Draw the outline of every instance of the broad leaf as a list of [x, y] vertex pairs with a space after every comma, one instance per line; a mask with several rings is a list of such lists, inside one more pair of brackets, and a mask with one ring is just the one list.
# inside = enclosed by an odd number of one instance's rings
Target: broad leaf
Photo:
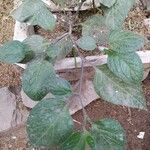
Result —
[[112, 7], [115, 3], [117, 0], [99, 0], [100, 3], [107, 7]]
[[90, 133], [86, 131], [82, 132], [84, 133], [74, 132], [61, 144], [60, 149], [61, 150], [85, 150], [87, 146], [88, 147], [93, 146], [93, 140]]
[[49, 62], [54, 63], [56, 61], [57, 57], [59, 54], [59, 49], [60, 51], [59, 47], [54, 44], [50, 44], [47, 48], [46, 53], [48, 57], [49, 58], [47, 58]]
[[25, 44], [29, 46], [32, 50], [33, 51], [36, 53], [40, 53], [46, 51], [47, 47], [48, 47], [49, 43], [47, 40], [42, 37], [38, 35], [33, 35], [28, 37], [22, 42]]
[[119, 28], [121, 28], [124, 21], [127, 16], [128, 13], [133, 6], [134, 2], [134, 0], [116, 0], [115, 4], [110, 9], [106, 9], [105, 15], [106, 19], [106, 24], [109, 29], [113, 30]]
[[44, 3], [40, 0], [26, 0], [24, 1], [23, 1], [21, 5], [15, 10], [13, 11], [11, 15], [13, 16], [13, 18], [17, 20], [17, 21], [29, 23], [32, 25], [38, 25], [47, 30], [53, 30], [55, 26], [56, 20], [53, 15], [48, 9]]
[[94, 86], [96, 91], [99, 96], [105, 100], [114, 104], [127, 106], [130, 107], [142, 109], [146, 110], [146, 101], [142, 91], [142, 88], [140, 87], [141, 86], [128, 84], [124, 82], [119, 78], [112, 73], [107, 66], [108, 65], [104, 65], [96, 69], [96, 73], [94, 79]]
[[93, 139], [94, 137], [95, 145], [95, 149], [93, 150], [125, 150], [125, 143], [126, 143], [124, 130], [118, 121], [116, 121], [112, 119], [102, 119], [102, 120], [95, 122], [96, 123], [92, 125], [92, 129], [91, 132]]
[[109, 54], [108, 53], [108, 57], [107, 61], [109, 69], [117, 76], [123, 80], [124, 82], [136, 84], [141, 84], [141, 83], [143, 76], [143, 66], [142, 62], [140, 58], [137, 54], [133, 52], [133, 53], [124, 54], [113, 52]]
[[56, 96], [70, 96], [72, 93], [72, 89], [70, 83], [66, 80], [60, 77], [55, 77], [57, 78], [53, 78], [50, 82], [49, 88], [51, 93]]
[[70, 137], [69, 135], [69, 138], [66, 139], [62, 145], [61, 144], [60, 150], [85, 150], [86, 143], [85, 138], [83, 134], [78, 132], [74, 132], [76, 133], [72, 133]]
[[49, 92], [49, 87], [50, 81], [54, 79], [55, 77], [55, 72], [52, 65], [49, 62], [41, 60], [37, 60], [30, 63], [27, 68], [24, 72], [22, 80], [22, 84], [24, 92], [32, 99], [35, 100], [40, 100], [46, 96]]
[[133, 52], [139, 49], [144, 46], [144, 44], [147, 42], [146, 38], [143, 37], [139, 35], [129, 31], [118, 30], [116, 31], [112, 31], [109, 38], [109, 44], [112, 50], [113, 50], [120, 53], [125, 53], [125, 54], [129, 52]]
[[[57, 60], [61, 60], [59, 59], [65, 58], [68, 53], [71, 52], [72, 48], [73, 48], [73, 44], [71, 40], [68, 36], [67, 36], [63, 38], [57, 42], [52, 45], [56, 47], [53, 49], [49, 48], [51, 49], [47, 49], [47, 53], [49, 53], [48, 55], [52, 55], [50, 53], [51, 53], [57, 56], [56, 59]], [[53, 51], [54, 49], [55, 52], [49, 52], [52, 50]]]
[[76, 42], [79, 47], [84, 50], [94, 50], [97, 46], [95, 41], [94, 38], [93, 38], [89, 36], [82, 36], [81, 38], [76, 41], [78, 42]]
[[18, 41], [11, 41], [4, 44], [4, 45], [0, 47], [0, 61], [8, 63], [15, 63], [20, 62], [25, 58], [26, 54], [26, 49], [27, 49], [26, 45], [25, 45]]
[[25, 52], [25, 58], [19, 63], [27, 63], [31, 61], [33, 58], [34, 60], [35, 54], [33, 50], [32, 52], [32, 50], [28, 45], [24, 44], [25, 48], [24, 50]]
[[94, 38], [99, 45], [107, 45], [108, 43], [109, 31], [105, 24], [105, 18], [103, 16], [99, 15], [95, 15], [90, 17], [82, 24], [82, 36], [90, 36]]
[[34, 100], [40, 100], [43, 98], [50, 92], [54, 95], [57, 96], [63, 96], [67, 97], [71, 95], [72, 91], [72, 89], [70, 83], [64, 79], [56, 76], [56, 74], [53, 67], [48, 61], [42, 60], [35, 60], [29, 64], [27, 68], [24, 72], [22, 80], [23, 88], [24, 92], [31, 98]]
[[62, 100], [63, 99], [54, 98], [56, 99], [45, 99], [39, 102], [31, 111], [27, 121], [27, 131], [29, 139], [29, 140], [34, 147], [44, 147], [51, 148], [55, 146], [57, 146], [65, 140], [72, 131], [73, 127], [73, 121], [69, 113], [69, 111], [67, 107], [64, 104]]

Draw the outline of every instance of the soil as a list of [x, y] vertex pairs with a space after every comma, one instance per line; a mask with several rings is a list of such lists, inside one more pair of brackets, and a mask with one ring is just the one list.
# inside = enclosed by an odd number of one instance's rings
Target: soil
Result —
[[[127, 145], [126, 150], [150, 150], [150, 74], [147, 79], [143, 83], [143, 87], [147, 102], [148, 110], [147, 112], [141, 110], [128, 108], [120, 106], [113, 105], [104, 101], [100, 99], [96, 100], [86, 107], [87, 112], [90, 117], [93, 121], [104, 118], [112, 118], [116, 119], [121, 123], [124, 128], [126, 132], [127, 138]], [[9, 131], [0, 133], [0, 150], [30, 150], [32, 149], [29, 143], [28, 143], [26, 131], [24, 125], [21, 125]], [[0, 19], [2, 20], [0, 24], [0, 42], [1, 44], [7, 41], [12, 39], [12, 32], [14, 24], [12, 20], [8, 17], [9, 13], [8, 13], [10, 9], [12, 9], [13, 0], [1, 0], [0, 5]], [[140, 5], [130, 12], [129, 16], [125, 23], [125, 28], [132, 30], [143, 35], [150, 36], [150, 28], [143, 25], [143, 19], [147, 17]], [[0, 63], [0, 87], [5, 86], [18, 86], [20, 83], [20, 76], [21, 72], [16, 66]], [[80, 111], [73, 115], [74, 119], [82, 123], [82, 112]], [[50, 39], [60, 34], [60, 28], [55, 32], [55, 36], [50, 33], [46, 34], [47, 38], [51, 35]], [[144, 140], [137, 138], [138, 132], [145, 132]], [[150, 49], [150, 45], [146, 45], [146, 49]], [[61, 32], [65, 32], [65, 30], [61, 28]], [[79, 126], [76, 128], [79, 129]], [[37, 30], [40, 31], [41, 29]]]
[[10, 10], [14, 9], [13, 8], [13, 0], [0, 0], [0, 44], [1, 44], [7, 41], [12, 39], [13, 35], [14, 25], [14, 21], [10, 15]]
[[17, 68], [15, 65], [11, 65], [2, 63], [0, 63], [0, 87], [9, 86], [18, 86], [20, 83], [20, 77], [21, 73]]
[[[146, 12], [144, 11], [142, 5], [141, 7], [140, 3], [138, 3], [135, 8], [131, 11], [130, 11], [126, 20], [124, 24], [124, 28], [127, 30], [129, 30], [144, 36], [148, 38], [150, 41], [150, 26], [148, 26], [144, 25], [144, 21], [143, 20], [148, 18], [146, 17], [148, 17]], [[150, 50], [150, 42], [148, 42], [143, 49], [148, 50]]]

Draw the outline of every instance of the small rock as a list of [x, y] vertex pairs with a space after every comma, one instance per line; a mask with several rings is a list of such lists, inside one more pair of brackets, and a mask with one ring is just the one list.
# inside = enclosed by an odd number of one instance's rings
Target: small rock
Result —
[[14, 140], [16, 140], [18, 138], [15, 136], [10, 137]]
[[144, 19], [144, 24], [150, 26], [150, 18], [146, 19]]
[[144, 138], [145, 132], [139, 132], [139, 135], [137, 135], [137, 138], [142, 139]]
[[11, 126], [11, 124], [13, 113], [16, 107], [15, 96], [15, 95], [11, 93], [8, 89], [9, 88], [1, 88], [0, 91], [0, 131], [6, 130], [10, 128]]
[[147, 106], [150, 106], [150, 102], [147, 102]]
[[1, 88], [0, 91], [0, 132], [8, 130], [13, 127], [19, 124], [21, 124], [25, 121], [26, 121], [27, 118], [29, 113], [27, 110], [21, 110], [24, 108], [21, 108], [21, 104], [19, 105], [20, 107], [18, 108], [19, 98], [18, 100], [18, 95], [13, 94], [15, 93], [10, 92], [10, 89], [9, 89], [5, 87], [6, 88]]

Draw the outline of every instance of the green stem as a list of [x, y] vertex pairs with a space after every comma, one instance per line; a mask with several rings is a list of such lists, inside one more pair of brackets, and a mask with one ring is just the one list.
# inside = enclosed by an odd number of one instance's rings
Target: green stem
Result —
[[74, 48], [72, 52], [73, 52], [73, 53], [75, 65], [75, 68], [77, 68], [77, 63], [76, 56], [76, 52]]

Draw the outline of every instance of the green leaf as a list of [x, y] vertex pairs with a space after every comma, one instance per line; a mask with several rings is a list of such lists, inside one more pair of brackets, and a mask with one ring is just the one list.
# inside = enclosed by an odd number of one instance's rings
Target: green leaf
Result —
[[24, 47], [25, 57], [20, 63], [27, 63], [31, 61], [35, 56], [35, 54], [29, 46], [23, 43], [21, 44], [24, 44], [25, 48]]
[[48, 61], [52, 62], [53, 64], [56, 60], [60, 60], [66, 57], [69, 52], [71, 52], [72, 48], [73, 48], [73, 44], [70, 38], [68, 37], [70, 36], [67, 36], [63, 38], [54, 43], [51, 43], [47, 48], [46, 53], [48, 57], [47, 56]]
[[41, 60], [36, 60], [32, 62], [27, 66], [27, 68], [24, 72], [22, 79], [22, 84], [24, 92], [32, 99], [35, 100], [40, 100], [46, 96], [49, 92], [50, 91], [49, 88], [50, 81], [54, 79], [56, 75], [53, 67], [49, 62]]
[[33, 35], [28, 37], [22, 42], [25, 44], [29, 46], [32, 50], [33, 51], [36, 53], [40, 53], [46, 51], [47, 48], [49, 44], [49, 42], [41, 36], [39, 35]]
[[70, 83], [64, 79], [56, 76], [56, 74], [53, 67], [48, 61], [42, 60], [35, 60], [29, 64], [27, 68], [24, 72], [22, 80], [23, 88], [24, 92], [32, 99], [37, 101], [42, 99], [43, 98], [50, 92], [54, 95], [57, 96], [63, 96], [67, 97], [71, 95], [72, 93], [72, 89]]
[[147, 42], [146, 38], [142, 37], [142, 36], [129, 31], [118, 30], [116, 31], [111, 32], [109, 39], [109, 44], [112, 50], [113, 50], [120, 53], [125, 53], [125, 54], [129, 52], [133, 52], [139, 49], [144, 46], [144, 44]]
[[94, 38], [93, 38], [89, 36], [82, 36], [81, 38], [76, 41], [78, 42], [76, 42], [79, 47], [84, 50], [94, 50], [97, 46], [95, 41]]
[[120, 78], [125, 82], [133, 84], [141, 84], [141, 83], [143, 76], [143, 66], [142, 62], [140, 58], [137, 54], [133, 52], [133, 53], [124, 54], [113, 52], [109, 54], [108, 55], [107, 63], [109, 68], [114, 74]]
[[85, 150], [86, 141], [85, 140], [84, 134], [77, 132], [75, 132], [70, 135], [72, 136], [68, 136], [70, 137], [66, 139], [62, 145], [61, 144], [60, 150]]
[[91, 134], [87, 131], [82, 132], [84, 133], [74, 132], [61, 144], [60, 149], [61, 150], [85, 150], [88, 144], [90, 144], [92, 147], [93, 142], [92, 144], [93, 141], [91, 141], [91, 139], [93, 140], [91, 136]]
[[114, 75], [109, 69], [106, 64], [96, 69], [96, 73], [94, 79], [94, 86], [96, 91], [99, 96], [105, 100], [114, 104], [127, 106], [130, 107], [142, 109], [146, 110], [146, 101], [141, 87], [137, 85], [134, 85], [128, 84], [124, 82], [119, 78]]
[[103, 12], [105, 12], [106, 22], [107, 27], [112, 30], [116, 29], [121, 28], [124, 21], [128, 14], [128, 13], [133, 6], [134, 2], [134, 0], [116, 0], [116, 1], [114, 5], [114, 6], [109, 9], [105, 9], [107, 10]]
[[95, 15], [90, 17], [82, 24], [82, 36], [90, 36], [94, 38], [97, 44], [98, 43], [100, 45], [106, 45], [108, 44], [109, 32], [109, 31], [105, 24], [105, 18], [103, 16], [99, 15]]
[[47, 30], [53, 30], [55, 26], [56, 20], [53, 15], [48, 9], [44, 3], [40, 0], [27, 0], [23, 1], [21, 5], [15, 10], [11, 14], [13, 18], [20, 22], [30, 23], [32, 25], [38, 25]]
[[59, 49], [60, 51], [59, 47], [53, 44], [49, 45], [47, 48], [46, 53], [48, 57], [48, 61], [52, 63], [54, 63], [56, 61], [57, 57], [59, 54]]
[[61, 59], [65, 57], [66, 57], [66, 56], [70, 51], [71, 53], [72, 47], [73, 49], [73, 44], [70, 38], [68, 36], [60, 40], [55, 44], [59, 49], [57, 56], [57, 60]]
[[118, 121], [116, 121], [112, 119], [102, 119], [102, 120], [95, 122], [92, 126], [91, 134], [94, 139], [95, 143], [95, 150], [125, 150], [125, 143], [126, 143], [124, 130]]
[[114, 5], [117, 0], [99, 0], [99, 2], [105, 6], [110, 8], [111, 7]]
[[[87, 149], [93, 150], [97, 150], [95, 148], [95, 142], [93, 137], [91, 133], [89, 132], [88, 131], [86, 137], [87, 147], [86, 145]], [[89, 147], [90, 147], [90, 148], [89, 149]]]
[[72, 89], [70, 83], [66, 80], [60, 77], [55, 77], [57, 78], [53, 78], [50, 82], [49, 88], [51, 93], [56, 96], [70, 96], [72, 93]]
[[4, 45], [0, 47], [0, 61], [8, 63], [15, 63], [20, 62], [25, 58], [26, 54], [25, 50], [27, 47], [25, 45], [18, 41], [11, 41], [4, 44]]
[[62, 99], [55, 98], [53, 99], [45, 99], [39, 102], [31, 111], [27, 121], [27, 131], [30, 143], [35, 147], [42, 147], [51, 148], [61, 143], [69, 136], [73, 129], [73, 121], [69, 113], [69, 111], [68, 109], [63, 102]]

